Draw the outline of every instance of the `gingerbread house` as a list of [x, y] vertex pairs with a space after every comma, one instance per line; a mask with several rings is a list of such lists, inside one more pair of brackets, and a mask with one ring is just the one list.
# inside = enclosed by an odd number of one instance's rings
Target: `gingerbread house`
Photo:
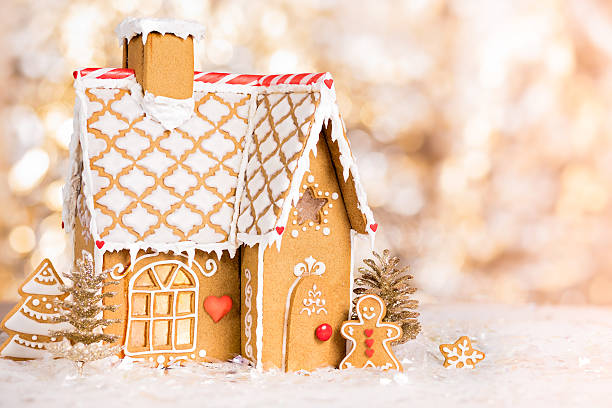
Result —
[[356, 234], [374, 234], [377, 226], [369, 209], [336, 100], [334, 81], [329, 73], [272, 75], [252, 75], [194, 71], [194, 41], [202, 37], [204, 29], [195, 23], [153, 19], [126, 19], [116, 30], [123, 47], [123, 68], [82, 69], [74, 73], [76, 97], [74, 132], [70, 154], [71, 172], [65, 188], [64, 224], [71, 235], [76, 258], [84, 251], [92, 253], [97, 271], [110, 270], [116, 294], [107, 300], [120, 306], [116, 312], [107, 312], [107, 317], [123, 320], [105, 330], [120, 335], [126, 357], [167, 365], [181, 360], [216, 361], [241, 355], [260, 368], [305, 369], [338, 365], [347, 350], [339, 328], [350, 312], [353, 268], [352, 251]]

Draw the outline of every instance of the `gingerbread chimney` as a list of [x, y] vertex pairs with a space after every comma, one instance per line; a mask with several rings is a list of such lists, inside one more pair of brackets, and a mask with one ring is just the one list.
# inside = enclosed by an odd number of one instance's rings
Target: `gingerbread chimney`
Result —
[[176, 99], [186, 99], [192, 97], [193, 89], [194, 63], [194, 39], [202, 39], [204, 32], [204, 27], [197, 23], [168, 19], [158, 19], [146, 18], [140, 19], [128, 18], [117, 26], [116, 32], [123, 45], [123, 67], [135, 70], [135, 78], [145, 91], [157, 96], [161, 96]]

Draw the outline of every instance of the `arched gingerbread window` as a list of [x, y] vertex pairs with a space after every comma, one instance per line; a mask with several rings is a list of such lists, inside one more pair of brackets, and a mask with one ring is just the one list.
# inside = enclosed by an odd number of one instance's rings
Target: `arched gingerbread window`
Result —
[[149, 264], [136, 273], [130, 280], [128, 295], [128, 338], [126, 342], [126, 354], [132, 356], [162, 352], [189, 352], [195, 350], [195, 331], [197, 323], [198, 281], [192, 270], [186, 265], [179, 261], [161, 261]]

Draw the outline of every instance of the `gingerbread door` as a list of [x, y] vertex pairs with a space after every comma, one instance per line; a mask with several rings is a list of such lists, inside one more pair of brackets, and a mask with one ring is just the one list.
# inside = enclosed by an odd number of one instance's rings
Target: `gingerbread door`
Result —
[[332, 330], [345, 316], [338, 307], [333, 307], [334, 299], [327, 297], [334, 296], [334, 291], [329, 289], [329, 280], [326, 276], [326, 267], [324, 263], [309, 256], [305, 261], [297, 264], [294, 269], [295, 279], [289, 292], [285, 314], [286, 324], [286, 333], [284, 337], [283, 368], [288, 371], [293, 371], [301, 369], [312, 370], [322, 367], [335, 365], [341, 353], [341, 347], [333, 337], [339, 333], [327, 333], [317, 332], [317, 327], [328, 325], [327, 330]]
[[146, 265], [135, 273], [130, 280], [128, 290], [127, 336], [125, 354], [136, 358], [157, 355], [155, 359], [160, 364], [194, 351], [196, 347], [197, 308], [198, 302], [198, 280], [193, 270], [184, 263], [177, 260], [164, 260]]

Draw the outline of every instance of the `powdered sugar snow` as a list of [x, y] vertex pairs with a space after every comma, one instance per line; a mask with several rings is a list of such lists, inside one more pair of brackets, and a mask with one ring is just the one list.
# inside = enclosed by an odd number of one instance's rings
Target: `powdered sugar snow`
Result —
[[[482, 305], [459, 305], [447, 304], [422, 307], [423, 331], [416, 340], [395, 348], [404, 368], [404, 373], [363, 370], [320, 370], [310, 374], [270, 372], [260, 373], [241, 364], [193, 365], [164, 371], [109, 359], [86, 366], [83, 379], [77, 377], [73, 364], [63, 360], [20, 362], [0, 359], [0, 406], [63, 406], [110, 407], [122, 406], [154, 408], [171, 406], [190, 407], [253, 407], [260, 406], [323, 407], [368, 406], [419, 407], [468, 406], [472, 407], [537, 406], [611, 406], [609, 387], [612, 380], [612, 354], [607, 351], [612, 337], [612, 309]], [[470, 336], [475, 347], [484, 352], [487, 357], [474, 369], [444, 369], [438, 344], [453, 342], [463, 334]]]

